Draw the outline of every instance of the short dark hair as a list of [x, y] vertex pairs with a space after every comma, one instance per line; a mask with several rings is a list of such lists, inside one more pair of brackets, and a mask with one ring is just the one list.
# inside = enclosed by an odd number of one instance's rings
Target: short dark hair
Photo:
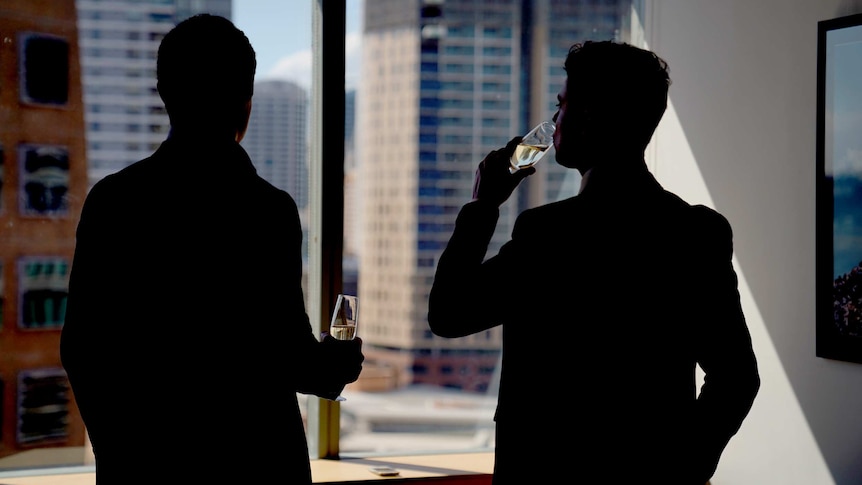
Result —
[[564, 68], [567, 74], [567, 98], [577, 103], [576, 109], [584, 109], [593, 122], [606, 126], [614, 126], [616, 130], [627, 130], [626, 134], [634, 137], [645, 146], [649, 141], [666, 109], [668, 90], [671, 82], [667, 63], [653, 52], [623, 42], [609, 41], [587, 41], [572, 45], [565, 61]]
[[229, 116], [252, 98], [257, 57], [246, 35], [229, 20], [223, 17], [209, 14], [199, 14], [182, 21], [164, 36], [158, 49], [157, 68], [158, 91], [164, 102], [172, 123], [196, 120], [218, 121]]

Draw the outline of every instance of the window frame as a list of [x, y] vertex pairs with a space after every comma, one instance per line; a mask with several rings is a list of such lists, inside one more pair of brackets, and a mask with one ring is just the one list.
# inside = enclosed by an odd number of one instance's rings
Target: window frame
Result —
[[[308, 273], [308, 311], [313, 330], [319, 335], [327, 330], [336, 295], [341, 292], [343, 284], [342, 258], [344, 231], [344, 156], [346, 0], [312, 0], [312, 86], [310, 102], [309, 176]], [[319, 398], [308, 399], [307, 431], [310, 459], [339, 459], [340, 403]]]
[[[309, 202], [307, 290], [308, 294], [306, 304], [313, 331], [318, 335], [327, 330], [336, 295], [342, 291], [343, 283], [342, 258], [343, 254], [345, 203], [344, 184], [345, 91], [346, 0], [309, 0], [311, 5], [312, 86], [309, 101]], [[340, 405], [336, 402], [309, 396], [307, 434], [310, 459], [340, 459]], [[28, 474], [43, 475], [48, 470], [38, 466], [27, 470]], [[644, 13], [646, 0], [634, 0], [635, 10]], [[77, 471], [92, 471], [92, 464], [73, 468]], [[429, 450], [423, 454], [436, 454]]]

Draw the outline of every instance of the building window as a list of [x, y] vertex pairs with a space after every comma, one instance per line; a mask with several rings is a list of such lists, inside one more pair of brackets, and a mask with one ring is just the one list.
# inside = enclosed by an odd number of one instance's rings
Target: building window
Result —
[[66, 147], [49, 145], [21, 145], [19, 149], [20, 163], [19, 168], [20, 184], [20, 210], [23, 215], [36, 216], [47, 216], [66, 215], [68, 211], [68, 204], [67, 195], [69, 187], [69, 159]]
[[62, 37], [40, 33], [19, 33], [20, 48], [19, 61], [20, 96], [23, 102], [48, 105], [67, 105], [69, 93], [69, 46], [67, 40]]

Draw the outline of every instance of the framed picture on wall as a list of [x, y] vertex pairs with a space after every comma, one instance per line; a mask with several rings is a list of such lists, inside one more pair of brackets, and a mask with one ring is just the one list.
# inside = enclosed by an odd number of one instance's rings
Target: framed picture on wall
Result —
[[816, 205], [816, 356], [862, 364], [862, 14], [858, 14], [818, 22], [817, 72]]

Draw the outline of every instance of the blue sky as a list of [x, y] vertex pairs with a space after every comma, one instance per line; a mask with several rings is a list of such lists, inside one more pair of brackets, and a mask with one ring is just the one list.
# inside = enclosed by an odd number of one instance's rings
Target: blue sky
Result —
[[[270, 79], [275, 78], [292, 80], [307, 88], [311, 81], [311, 20], [312, 2], [317, 0], [233, 0], [233, 22], [247, 35], [256, 51], [258, 65], [256, 78], [261, 79]], [[362, 0], [347, 0], [346, 52], [347, 62], [347, 85], [354, 88], [358, 77], [360, 52]]]

